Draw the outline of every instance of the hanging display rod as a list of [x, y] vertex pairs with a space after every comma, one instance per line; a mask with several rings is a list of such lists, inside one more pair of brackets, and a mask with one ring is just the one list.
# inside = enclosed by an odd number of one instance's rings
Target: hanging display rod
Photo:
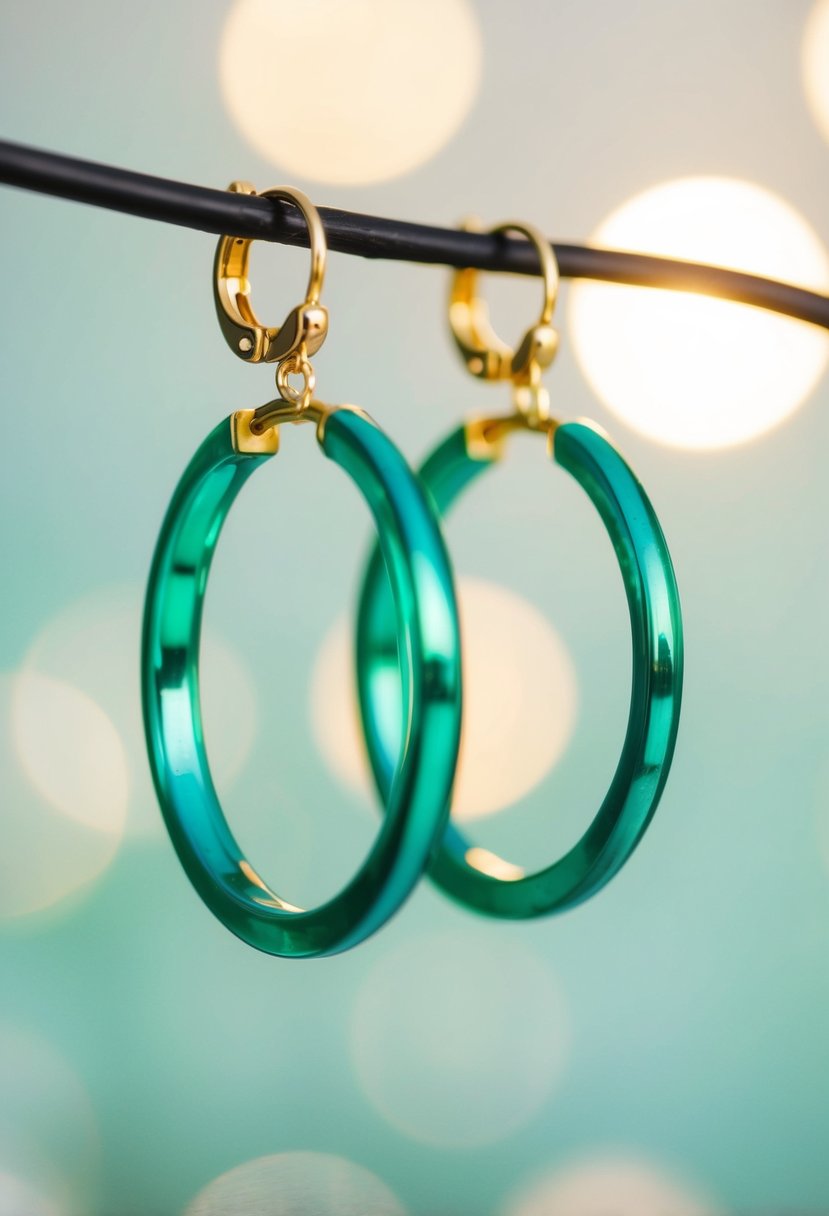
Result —
[[[295, 209], [274, 200], [181, 183], [0, 140], [0, 183], [219, 235], [245, 237], [307, 247], [307, 228]], [[829, 297], [787, 283], [709, 265], [631, 252], [552, 242], [562, 277], [596, 280], [709, 295], [760, 307], [829, 329]], [[361, 214], [328, 207], [319, 207], [330, 250], [365, 257], [532, 275], [538, 274], [538, 258], [529, 242], [500, 235], [482, 234]]]

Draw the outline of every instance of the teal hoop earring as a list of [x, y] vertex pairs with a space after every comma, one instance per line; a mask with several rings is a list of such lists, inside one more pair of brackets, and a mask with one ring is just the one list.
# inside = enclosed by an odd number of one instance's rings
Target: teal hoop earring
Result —
[[[500, 227], [522, 231], [536, 246], [545, 271], [545, 310], [514, 354], [490, 331], [485, 302], [474, 294], [476, 272], [463, 270], [454, 277], [450, 316], [456, 340], [471, 371], [485, 379], [513, 379], [516, 410], [510, 416], [480, 419], [456, 430], [429, 457], [418, 474], [442, 515], [471, 483], [501, 456], [509, 435], [519, 429], [546, 434], [550, 456], [576, 479], [595, 505], [610, 536], [622, 573], [630, 615], [633, 651], [633, 675], [630, 713], [621, 757], [605, 799], [583, 837], [562, 859], [530, 875], [470, 846], [470, 842], [450, 824], [429, 875], [450, 896], [481, 913], [504, 918], [531, 918], [562, 911], [592, 896], [618, 872], [641, 839], [655, 811], [670, 769], [678, 729], [683, 673], [683, 637], [679, 597], [668, 548], [651, 503], [632, 471], [599, 428], [587, 423], [558, 424], [550, 418], [546, 394], [540, 383], [540, 369], [551, 362], [558, 342], [550, 323], [558, 277], [549, 245], [540, 233], [527, 225], [509, 224]], [[397, 672], [392, 653], [388, 584], [377, 551], [368, 562], [359, 602], [357, 626], [357, 678], [360, 710], [373, 777], [384, 803], [390, 795], [400, 735], [383, 718], [381, 696], [388, 700]]]
[[[150, 765], [163, 816], [182, 865], [203, 901], [227, 928], [255, 948], [282, 957], [323, 956], [349, 949], [375, 931], [394, 913], [416, 884], [444, 830], [459, 741], [461, 684], [457, 610], [450, 566], [434, 510], [398, 449], [365, 414], [350, 407], [326, 407], [309, 399], [313, 374], [307, 362], [307, 346], [301, 340], [294, 346], [305, 366], [291, 363], [286, 372], [303, 375], [304, 388], [261, 407], [232, 414], [206, 438], [184, 473], [170, 503], [153, 558], [145, 605], [142, 654], [142, 698]], [[337, 896], [317, 909], [301, 910], [277, 895], [245, 858], [226, 821], [212, 781], [203, 738], [199, 693], [199, 645], [203, 604], [212, 557], [225, 518], [247, 478], [278, 451], [279, 423], [314, 421], [320, 449], [353, 479], [374, 516], [394, 606], [392, 640], [404, 673], [399, 687], [407, 742], [390, 783], [386, 818], [365, 863]], [[230, 345], [249, 360], [251, 347], [238, 339], [238, 323], [258, 342], [252, 310], [228, 317], [227, 297], [216, 291]], [[319, 304], [306, 299], [307, 325], [321, 325]], [[307, 215], [317, 215], [302, 194], [283, 191]], [[222, 238], [216, 268], [223, 264], [229, 238]], [[247, 286], [246, 263], [237, 277]], [[233, 241], [232, 253], [240, 258], [240, 243]], [[268, 340], [276, 343], [280, 331], [271, 331]], [[309, 221], [312, 238], [321, 237]]]

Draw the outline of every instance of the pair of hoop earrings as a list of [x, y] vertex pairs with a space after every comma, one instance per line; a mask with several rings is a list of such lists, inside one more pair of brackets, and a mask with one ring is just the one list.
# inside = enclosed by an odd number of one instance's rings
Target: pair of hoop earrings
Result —
[[[425, 869], [447, 894], [483, 913], [506, 918], [538, 917], [578, 904], [603, 886], [629, 858], [655, 811], [671, 763], [679, 717], [683, 663], [681, 614], [672, 564], [658, 520], [639, 482], [602, 432], [591, 424], [554, 422], [541, 378], [559, 343], [551, 322], [559, 283], [555, 258], [545, 238], [529, 225], [505, 223], [492, 231], [523, 233], [538, 250], [544, 285], [543, 312], [514, 352], [493, 334], [473, 269], [455, 272], [450, 307], [451, 329], [469, 371], [478, 378], [513, 382], [513, 409], [507, 415], [479, 418], [452, 432], [415, 475], [400, 452], [368, 416], [355, 406], [326, 406], [314, 399], [315, 377], [310, 361], [327, 336], [328, 314], [320, 302], [327, 254], [320, 216], [301, 191], [280, 187], [263, 194], [298, 207], [308, 227], [312, 265], [305, 299], [278, 329], [261, 326], [251, 306], [248, 272], [250, 240], [225, 237], [219, 241], [214, 268], [214, 292], [220, 326], [233, 351], [248, 362], [275, 362], [278, 398], [256, 409], [236, 411], [210, 433], [186, 468], [168, 508], [153, 558], [145, 606], [142, 655], [142, 697], [150, 763], [162, 813], [182, 865], [202, 899], [228, 929], [257, 949], [287, 958], [329, 955], [351, 948], [381, 926], [404, 901]], [[385, 812], [380, 830], [364, 865], [334, 899], [310, 911], [298, 908], [275, 893], [244, 856], [226, 822], [210, 773], [203, 737], [199, 693], [199, 646], [203, 604], [212, 556], [225, 518], [247, 478], [278, 451], [280, 425], [313, 422], [319, 447], [352, 478], [370, 508], [379, 537], [362, 582], [357, 624], [357, 676], [360, 708], [370, 763]], [[472, 481], [501, 457], [511, 433], [521, 430], [544, 435], [550, 456], [579, 482], [598, 510], [612, 540], [626, 588], [633, 642], [633, 679], [630, 713], [622, 754], [607, 795], [581, 840], [562, 859], [535, 873], [507, 879], [482, 870], [469, 843], [448, 820], [461, 725], [460, 637], [453, 578], [438, 519]], [[400, 754], [384, 724], [390, 675], [400, 688]], [[232, 183], [231, 191], [256, 193], [248, 183]]]

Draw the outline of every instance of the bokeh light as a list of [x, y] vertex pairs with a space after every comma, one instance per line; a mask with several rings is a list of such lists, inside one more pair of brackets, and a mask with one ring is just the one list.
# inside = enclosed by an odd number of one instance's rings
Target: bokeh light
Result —
[[355, 1069], [369, 1100], [391, 1124], [412, 1138], [444, 1148], [481, 1145], [504, 1139], [529, 1122], [549, 1096], [562, 1069], [569, 1045], [568, 1017], [562, 997], [549, 967], [516, 936], [499, 936], [490, 923], [486, 928], [434, 933], [400, 944], [375, 965], [358, 994], [351, 1021], [351, 1048]]
[[453, 809], [459, 820], [470, 820], [496, 812], [530, 792], [558, 762], [571, 739], [576, 721], [578, 693], [574, 666], [565, 645], [546, 617], [533, 605], [513, 591], [481, 579], [466, 577], [460, 580], [459, 597], [463, 645], [464, 715], [458, 774]]
[[829, 872], [829, 758], [827, 758], [819, 768], [816, 785], [816, 830], [819, 856], [827, 872]]
[[482, 41], [476, 15], [468, 0], [386, 0], [381, 5], [372, 0], [304, 0], [237, 0], [228, 15], [221, 38], [219, 72], [222, 95], [232, 119], [249, 143], [268, 161], [305, 178], [332, 183], [363, 184], [396, 178], [428, 161], [451, 139], [465, 118], [477, 94], [481, 73]]
[[25, 771], [35, 787], [50, 803], [65, 814], [90, 827], [119, 835], [123, 832], [128, 800], [128, 780], [126, 756], [118, 732], [102, 709], [86, 694], [69, 684], [25, 669], [14, 682], [12, 717], [14, 743]]
[[[90, 1100], [75, 1072], [48, 1042], [16, 1026], [0, 1022], [0, 1152], [0, 1213], [19, 1199], [30, 1204], [33, 1216], [64, 1210], [78, 1212], [90, 1210], [94, 1177], [100, 1157], [100, 1143]], [[18, 1216], [29, 1209], [10, 1207], [10, 1216]]]
[[370, 797], [371, 785], [368, 763], [359, 727], [359, 714], [354, 673], [354, 625], [351, 617], [343, 615], [337, 618], [324, 636], [316, 656], [309, 684], [308, 712], [314, 741], [327, 767], [340, 782], [359, 793]]
[[367, 1169], [341, 1157], [319, 1152], [295, 1151], [260, 1157], [229, 1170], [208, 1184], [188, 1205], [185, 1216], [329, 1216], [405, 1216], [405, 1210], [388, 1186]]
[[576, 1163], [541, 1177], [517, 1194], [506, 1206], [503, 1216], [610, 1216], [688, 1216], [712, 1216], [716, 1209], [687, 1186], [660, 1168], [632, 1157], [608, 1155]]
[[818, 0], [811, 9], [804, 28], [802, 46], [802, 71], [805, 94], [812, 116], [825, 139], [829, 140], [829, 0]]
[[[68, 683], [92, 698], [114, 724], [125, 750], [130, 794], [126, 828], [128, 834], [140, 836], [164, 831], [149, 772], [141, 714], [140, 670], [139, 665], [143, 588], [129, 585], [114, 585], [100, 589], [60, 610], [35, 637], [24, 659], [22, 673]], [[219, 788], [226, 788], [245, 765], [256, 734], [258, 711], [253, 679], [238, 653], [206, 627], [202, 637], [201, 685], [203, 722], [212, 772]], [[60, 712], [55, 705], [49, 717]]]
[[[198, 440], [232, 408], [267, 399], [273, 371], [241, 369], [217, 332], [209, 282], [214, 236], [16, 189], [1, 190], [7, 233], [1, 363], [8, 433], [0, 451], [3, 502], [0, 739], [0, 1207], [35, 1216], [183, 1216], [188, 1205], [251, 1216], [274, 1210], [361, 1212], [375, 1208], [434, 1216], [597, 1214], [828, 1213], [829, 800], [826, 614], [829, 394], [823, 351], [801, 356], [822, 334], [744, 306], [611, 285], [564, 284], [557, 317], [565, 350], [548, 380], [557, 411], [595, 416], [630, 453], [663, 522], [676, 562], [688, 634], [687, 685], [675, 763], [658, 813], [631, 865], [598, 896], [563, 916], [518, 924], [472, 915], [424, 877], [401, 913], [359, 949], [313, 964], [266, 958], [226, 932], [194, 892], [170, 843], [149, 777], [140, 707], [140, 618], [149, 554], [172, 487]], [[399, 0], [283, 0], [71, 5], [10, 4], [0, 45], [3, 127], [8, 139], [193, 184], [298, 182], [320, 204], [446, 226], [465, 215], [537, 217], [551, 236], [586, 242], [609, 213], [658, 183], [699, 173], [751, 178], [789, 202], [829, 249], [829, 132], [817, 127], [804, 93], [800, 40], [829, 0], [768, 4], [533, 4], [406, 0], [407, 19], [434, 27], [425, 54], [414, 36], [390, 59], [381, 40], [405, 7]], [[322, 902], [354, 874], [382, 823], [355, 722], [351, 618], [341, 627], [339, 667], [317, 696], [342, 703], [328, 732], [363, 792], [331, 775], [310, 730], [308, 676], [326, 630], [350, 605], [371, 529], [360, 496], [340, 473], [323, 479], [312, 430], [286, 428], [283, 454], [245, 488], [228, 520], [207, 597], [203, 684], [208, 751], [227, 821], [252, 861], [297, 905]], [[461, 824], [475, 865], [509, 878], [560, 856], [582, 832], [612, 779], [624, 733], [630, 687], [630, 639], [623, 588], [600, 520], [574, 481], [544, 467], [533, 439], [517, 436], [508, 462], [453, 509], [449, 531], [463, 569], [513, 589], [541, 612], [569, 650], [578, 676], [578, 722], [557, 761], [536, 740], [530, 758], [476, 756], [474, 711], [515, 710], [515, 669], [487, 692], [475, 691], [520, 631], [501, 623], [484, 657], [468, 656], [466, 766], [504, 810]], [[412, 454], [463, 411], [502, 407], [505, 398], [464, 376], [445, 331], [447, 269], [332, 254], [326, 289], [333, 324], [317, 370], [324, 397], [358, 401]], [[43, 771], [35, 725], [41, 693], [53, 690], [44, 723], [54, 736], [66, 712], [126, 763], [126, 835], [105, 826], [120, 797]], [[567, 341], [570, 298], [591, 287], [608, 295], [605, 329], [585, 340], [584, 360], [618, 359], [651, 414], [636, 432], [596, 396]], [[306, 283], [307, 250], [255, 248], [254, 305], [277, 322]], [[755, 227], [763, 255], [786, 245], [777, 265], [748, 264], [793, 278], [802, 257], [750, 194], [737, 199], [738, 224], [703, 257], [732, 262]], [[487, 282], [496, 329], [510, 339], [537, 308], [537, 282]], [[219, 77], [223, 36], [243, 11], [264, 16], [252, 34], [238, 28], [234, 90], [257, 119], [229, 109]], [[273, 38], [275, 21], [305, 27], [321, 13], [327, 25], [309, 54], [307, 37]], [[469, 66], [481, 79], [446, 108], [443, 92]], [[651, 443], [649, 426], [675, 410], [678, 436]], [[341, 1155], [331, 1170], [318, 1155], [253, 1161], [292, 1149]], [[431, 149], [402, 127], [398, 109], [419, 92], [409, 114]], [[646, 247], [660, 226], [649, 219], [628, 243]], [[371, 37], [340, 24], [370, 10]], [[520, 797], [533, 763], [556, 766]], [[467, 11], [473, 41], [451, 29], [456, 11]], [[686, 306], [710, 316], [712, 330], [681, 318]], [[705, 207], [678, 222], [690, 236]], [[564, 711], [552, 670], [543, 680]], [[243, 127], [262, 118], [255, 146]]]
[[[824, 371], [829, 353], [829, 335], [816, 327], [744, 305], [682, 293], [580, 281], [573, 287], [570, 303], [570, 323], [575, 354], [592, 388], [613, 413], [638, 432], [665, 444], [692, 449], [719, 448], [747, 442], [777, 426], [809, 396]], [[825, 292], [829, 284], [829, 263], [824, 246], [808, 224], [788, 203], [754, 183], [718, 177], [677, 179], [654, 187], [628, 201], [606, 219], [591, 238], [596, 245], [706, 262], [767, 276]]]
[[829, 871], [829, 810], [824, 803], [820, 808], [818, 822], [818, 836], [822, 860], [827, 871]]
[[[0, 855], [0, 919], [16, 918], [51, 907], [98, 878], [114, 859], [123, 835], [125, 819], [126, 777], [119, 738], [103, 711], [83, 693], [69, 685], [26, 673], [0, 676], [0, 804], [3, 808], [4, 847]], [[38, 734], [38, 709], [43, 711], [43, 734]], [[98, 757], [94, 750], [102, 743], [106, 746]]]
[[0, 1216], [60, 1216], [59, 1209], [53, 1202], [45, 1197], [27, 1182], [0, 1170]]
[[[534, 789], [562, 756], [573, 734], [577, 713], [578, 693], [574, 666], [565, 645], [544, 615], [517, 593], [489, 581], [464, 576], [457, 580], [463, 651], [464, 706], [463, 733], [452, 813], [459, 822], [468, 821], [497, 812]], [[335, 776], [356, 791], [367, 792], [370, 786], [365, 748], [360, 733], [353, 672], [353, 622], [340, 617], [321, 642], [310, 685], [309, 710], [314, 737], [321, 754]]]

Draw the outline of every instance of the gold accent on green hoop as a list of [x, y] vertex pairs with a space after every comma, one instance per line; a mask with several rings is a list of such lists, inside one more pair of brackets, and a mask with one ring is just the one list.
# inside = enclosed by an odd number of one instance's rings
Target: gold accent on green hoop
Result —
[[517, 431], [523, 431], [546, 434], [547, 438], [548, 454], [552, 455], [552, 448], [555, 432], [560, 423], [551, 417], [542, 418], [517, 412], [502, 416], [482, 416], [467, 420], [463, 427], [467, 455], [472, 459], [489, 462], [503, 457], [508, 438]]
[[279, 432], [277, 427], [254, 431], [252, 427], [256, 419], [257, 411], [249, 409], [234, 412], [231, 416], [231, 439], [234, 450], [239, 454], [254, 455], [273, 455], [279, 451]]

